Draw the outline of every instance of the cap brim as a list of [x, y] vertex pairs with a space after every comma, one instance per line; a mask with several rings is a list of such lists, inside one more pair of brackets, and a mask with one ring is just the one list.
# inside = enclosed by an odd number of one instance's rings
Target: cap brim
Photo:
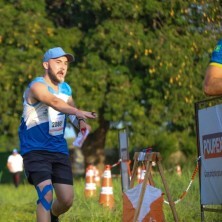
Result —
[[75, 61], [75, 59], [73, 55], [69, 54], [65, 54], [64, 56], [66, 56], [68, 60], [69, 63], [70, 61], [70, 63]]

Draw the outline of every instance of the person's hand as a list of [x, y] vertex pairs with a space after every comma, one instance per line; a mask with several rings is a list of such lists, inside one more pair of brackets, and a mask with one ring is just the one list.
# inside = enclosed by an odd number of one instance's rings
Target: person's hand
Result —
[[97, 113], [95, 112], [91, 112], [79, 110], [76, 112], [76, 113], [77, 118], [81, 119], [80, 118], [87, 119], [90, 118], [88, 119], [93, 119], [97, 118]]
[[93, 119], [97, 118], [97, 114], [98, 113], [94, 112], [83, 111], [85, 116], [88, 118]]
[[79, 128], [83, 135], [85, 134], [85, 133], [87, 129], [90, 133], [91, 129], [91, 126], [84, 121], [79, 121]]

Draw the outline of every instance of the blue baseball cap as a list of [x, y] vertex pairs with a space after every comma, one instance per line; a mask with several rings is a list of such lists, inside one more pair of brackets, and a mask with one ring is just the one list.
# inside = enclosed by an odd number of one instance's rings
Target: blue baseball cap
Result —
[[68, 62], [73, 62], [74, 60], [74, 56], [71, 54], [67, 53], [60, 47], [54, 47], [56, 48], [52, 48], [47, 51], [44, 55], [43, 60], [43, 62], [47, 62], [51, 59], [60, 58], [58, 57], [66, 56], [68, 60]]
[[18, 150], [17, 149], [13, 149], [13, 153], [18, 153]]

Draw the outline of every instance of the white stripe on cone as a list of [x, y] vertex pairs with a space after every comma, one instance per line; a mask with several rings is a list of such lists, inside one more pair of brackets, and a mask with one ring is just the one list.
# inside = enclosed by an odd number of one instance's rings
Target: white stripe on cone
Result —
[[86, 183], [85, 188], [87, 190], [96, 190], [96, 184], [94, 183]]
[[110, 195], [113, 194], [113, 188], [111, 187], [102, 187], [101, 190], [101, 194], [106, 194]]

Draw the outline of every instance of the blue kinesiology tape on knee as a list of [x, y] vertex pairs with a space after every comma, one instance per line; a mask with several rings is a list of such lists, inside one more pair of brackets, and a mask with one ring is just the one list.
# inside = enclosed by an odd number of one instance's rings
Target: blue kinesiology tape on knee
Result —
[[45, 196], [49, 191], [53, 191], [53, 187], [52, 184], [49, 184], [45, 186], [42, 190], [42, 192], [38, 186], [36, 186], [36, 191], [37, 189], [39, 200], [38, 198], [37, 204], [41, 203], [44, 208], [48, 211], [51, 209], [52, 201], [48, 202], [45, 198]]

